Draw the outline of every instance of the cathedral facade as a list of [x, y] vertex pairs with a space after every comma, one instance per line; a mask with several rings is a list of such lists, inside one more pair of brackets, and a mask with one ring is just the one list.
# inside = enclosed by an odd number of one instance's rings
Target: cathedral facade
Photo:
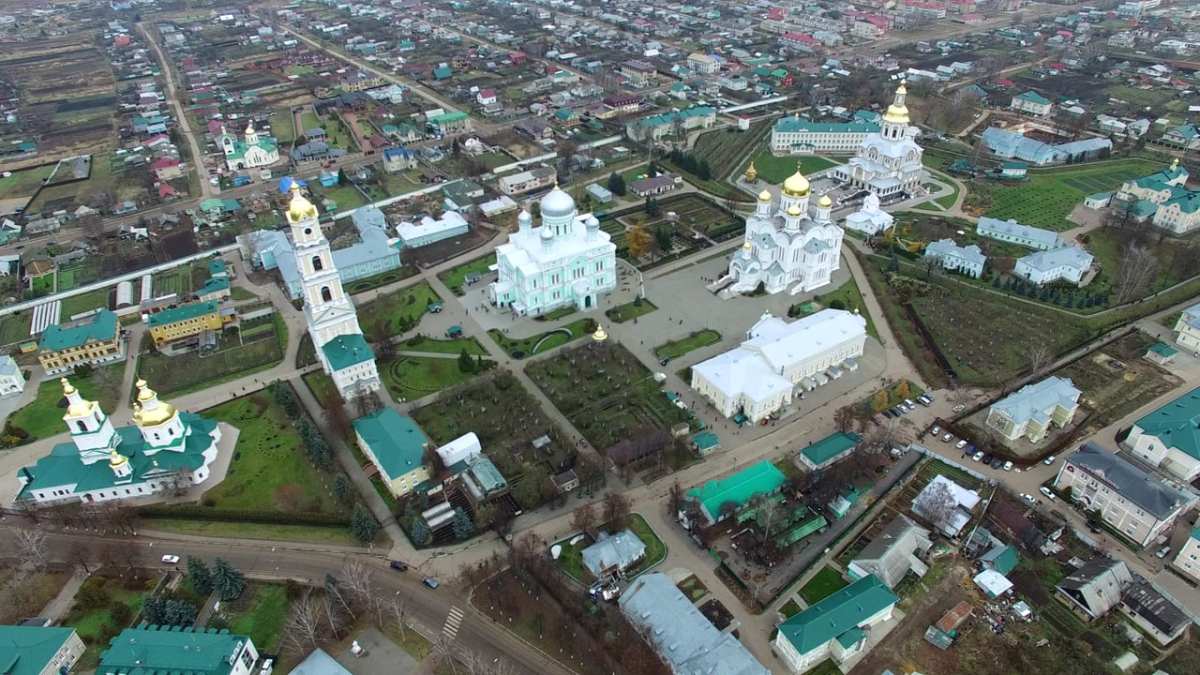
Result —
[[922, 161], [923, 149], [914, 141], [919, 133], [918, 127], [910, 125], [909, 113], [905, 103], [906, 85], [902, 82], [896, 91], [894, 100], [883, 116], [879, 131], [868, 135], [859, 147], [855, 156], [846, 164], [834, 169], [833, 176], [853, 187], [869, 191], [883, 200], [905, 194], [912, 195], [920, 187], [926, 176]]

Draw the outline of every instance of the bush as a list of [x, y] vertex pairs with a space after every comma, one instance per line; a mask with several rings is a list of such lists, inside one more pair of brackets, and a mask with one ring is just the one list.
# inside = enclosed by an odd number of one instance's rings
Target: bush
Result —
[[133, 613], [130, 607], [124, 603], [116, 603], [111, 607], [110, 612], [114, 622], [118, 625], [123, 626], [127, 626], [132, 618]]

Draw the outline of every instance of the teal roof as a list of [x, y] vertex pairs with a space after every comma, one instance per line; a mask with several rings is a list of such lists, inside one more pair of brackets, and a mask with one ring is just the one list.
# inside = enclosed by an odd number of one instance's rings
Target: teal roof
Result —
[[1200, 541], [1200, 526], [1193, 529], [1191, 534], [1191, 538]]
[[486, 494], [503, 488], [507, 485], [507, 481], [499, 470], [490, 459], [482, 455], [477, 455], [469, 461], [469, 471]]
[[1142, 218], [1150, 216], [1154, 214], [1158, 207], [1158, 205], [1148, 200], [1139, 199], [1135, 202], [1130, 210], [1131, 214], [1138, 218]]
[[1034, 91], [1028, 91], [1021, 94], [1016, 98], [1041, 105], [1047, 105], [1052, 103], [1050, 100]]
[[214, 258], [208, 262], [208, 271], [210, 276], [216, 276], [227, 275], [227, 270], [225, 261], [219, 258]]
[[713, 432], [709, 431], [706, 431], [695, 434], [692, 438], [693, 443], [698, 449], [703, 450], [711, 449], [720, 445], [719, 437]]
[[199, 317], [217, 312], [220, 306], [214, 301], [203, 301], [190, 303], [167, 309], [150, 315], [147, 320], [147, 325], [151, 327], [163, 326]]
[[74, 326], [64, 327], [57, 324], [49, 326], [43, 331], [39, 345], [39, 349], [49, 351], [57, 351], [74, 347], [78, 347], [93, 341], [109, 341], [115, 339], [118, 325], [118, 318], [114, 313], [106, 309], [102, 309], [90, 318]]
[[381, 470], [392, 480], [421, 467], [425, 449], [429, 439], [411, 417], [401, 415], [394, 409], [386, 407], [374, 413], [355, 420], [353, 426], [379, 464]]
[[824, 516], [819, 514], [813, 514], [808, 519], [801, 522], [796, 525], [789, 530], [779, 535], [775, 540], [776, 544], [781, 548], [786, 547], [809, 536], [827, 526], [828, 522]]
[[1003, 162], [1002, 167], [1004, 169], [1020, 170], [1027, 169], [1028, 165], [1024, 162], [1012, 160]]
[[193, 413], [180, 412], [180, 418], [185, 428], [185, 435], [173, 445], [165, 448], [148, 448], [137, 426], [117, 427], [116, 432], [120, 440], [116, 448], [129, 461], [132, 471], [130, 476], [119, 481], [106, 460], [84, 465], [73, 442], [60, 443], [33, 465], [21, 469], [28, 481], [22, 489], [22, 494], [43, 489], [74, 485], [76, 493], [127, 485], [135, 485], [182, 470], [194, 471], [204, 464], [203, 452], [212, 446], [211, 434], [216, 427], [217, 422]]
[[213, 629], [202, 631], [172, 627], [149, 626], [144, 628], [127, 628], [111, 641], [108, 649], [101, 654], [99, 672], [139, 674], [176, 673], [191, 675], [226, 675], [231, 671], [245, 645], [250, 642], [250, 638]]
[[856, 626], [839, 635], [836, 639], [843, 648], [848, 649], [859, 643], [865, 636], [865, 632], [860, 628]]
[[1137, 421], [1136, 426], [1142, 429], [1145, 433], [1159, 438], [1167, 448], [1173, 447], [1193, 458], [1200, 460], [1200, 387], [1179, 397], [1148, 414]]
[[361, 334], [348, 334], [339, 336], [322, 346], [322, 351], [334, 370], [341, 370], [374, 358], [374, 354], [369, 345]]
[[460, 111], [454, 111], [441, 114], [431, 118], [430, 122], [437, 125], [460, 121], [465, 119], [468, 117], [467, 113]]
[[778, 132], [806, 132], [845, 133], [871, 133], [878, 132], [881, 126], [877, 123], [863, 121], [841, 122], [815, 122], [796, 116], [782, 118], [775, 123], [774, 130]]
[[803, 455], [816, 466], [820, 466], [852, 448], [861, 441], [861, 436], [853, 433], [837, 432], [801, 450]]
[[0, 627], [0, 671], [5, 675], [40, 675], [65, 643], [75, 632], [73, 628], [65, 627], [51, 627], [4, 625]]
[[1155, 343], [1149, 347], [1149, 351], [1166, 358], [1172, 357], [1178, 353], [1176, 349], [1165, 343], [1160, 341]]
[[197, 295], [206, 295], [215, 292], [227, 290], [231, 288], [230, 280], [226, 277], [213, 277], [206, 280], [199, 290], [197, 290]]
[[1177, 206], [1183, 213], [1193, 213], [1200, 209], [1200, 191], [1188, 191], [1181, 194], [1177, 194], [1165, 202], [1163, 206]]
[[707, 482], [703, 485], [688, 491], [688, 496], [699, 501], [710, 517], [715, 520], [719, 516], [722, 504], [731, 502], [738, 506], [742, 506], [757, 494], [770, 493], [780, 488], [786, 480], [784, 474], [770, 462], [764, 460], [750, 466], [724, 479]]
[[253, 145], [247, 144], [243, 139], [235, 139], [232, 143], [232, 151], [225, 155], [231, 159], [238, 159], [243, 158], [248, 150], [253, 147], [257, 147], [268, 153], [277, 152], [278, 148], [276, 140], [273, 137], [265, 135], [259, 135], [257, 143]]
[[849, 632], [852, 638], [859, 624], [887, 607], [896, 603], [899, 599], [872, 573], [856, 581], [788, 619], [778, 627], [780, 634], [790, 642], [800, 654], [805, 654]]
[[1012, 545], [1008, 545], [992, 558], [992, 566], [995, 571], [1005, 575], [1012, 571], [1017, 565], [1019, 561], [1019, 556], [1017, 551]]
[[708, 106], [693, 106], [693, 107], [678, 111], [674, 111], [648, 116], [638, 120], [637, 125], [644, 127], [655, 127], [673, 124], [676, 117], [684, 119], [701, 116], [715, 116], [716, 112], [715, 108]]

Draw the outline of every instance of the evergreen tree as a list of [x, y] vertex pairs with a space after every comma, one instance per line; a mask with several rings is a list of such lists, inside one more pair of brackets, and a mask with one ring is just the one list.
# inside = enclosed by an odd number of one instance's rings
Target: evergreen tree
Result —
[[352, 501], [354, 489], [350, 479], [343, 473], [339, 473], [335, 479], [332, 490], [335, 497], [340, 503], [347, 505]]
[[466, 373], [471, 373], [475, 370], [474, 366], [475, 366], [474, 362], [465, 349], [460, 351], [458, 359], [458, 367], [461, 372]]
[[417, 517], [412, 523], [409, 533], [412, 543], [416, 546], [424, 546], [429, 544], [432, 539], [432, 532], [423, 518]]
[[189, 557], [187, 561], [187, 576], [193, 590], [198, 594], [202, 596], [207, 596], [213, 591], [213, 583], [211, 573], [205, 562], [199, 558]]
[[212, 581], [214, 589], [221, 600], [226, 601], [235, 599], [241, 595], [245, 586], [243, 574], [222, 558], [216, 558], [212, 570]]
[[618, 196], [623, 196], [627, 193], [627, 189], [625, 181], [622, 175], [616, 172], [613, 172], [608, 179], [607, 187], [609, 191]]
[[673, 237], [671, 228], [665, 224], [660, 224], [654, 231], [655, 240], [660, 250], [665, 254], [670, 252], [672, 245], [672, 241]]
[[474, 524], [464, 511], [460, 508], [456, 508], [454, 517], [452, 523], [452, 527], [455, 538], [460, 541], [468, 539], [474, 534], [475, 529]]
[[356, 505], [351, 518], [351, 531], [354, 537], [361, 542], [366, 543], [373, 541], [378, 533], [379, 526], [374, 517], [366, 507], [360, 502]]

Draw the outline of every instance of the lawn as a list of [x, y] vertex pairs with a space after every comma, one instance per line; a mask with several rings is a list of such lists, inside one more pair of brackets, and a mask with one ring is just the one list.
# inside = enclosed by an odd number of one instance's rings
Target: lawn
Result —
[[52, 173], [57, 163], [53, 162], [37, 167], [13, 171], [6, 177], [0, 177], [0, 199], [26, 198], [32, 195]]
[[182, 298], [189, 295], [193, 289], [193, 277], [191, 265], [182, 265], [157, 273], [152, 276], [153, 296], [158, 297], [172, 293], [176, 293]]
[[488, 268], [496, 263], [495, 252], [469, 261], [439, 273], [438, 278], [459, 297], [464, 294], [463, 288], [469, 275], [481, 276], [489, 272]]
[[[29, 433], [29, 442], [67, 432], [67, 428], [62, 419], [65, 409], [65, 398], [58, 378], [48, 378], [38, 385], [36, 397], [30, 403], [14, 412], [9, 418], [8, 423]], [[86, 377], [67, 376], [85, 399], [98, 401], [101, 408], [110, 414], [115, 410], [121, 396], [120, 387], [126, 363], [122, 362], [96, 368]]]
[[283, 585], [275, 583], [252, 582], [247, 585], [247, 592], [231, 603], [223, 603], [221, 610], [227, 620], [227, 625], [231, 633], [250, 636], [257, 648], [267, 653], [277, 653], [280, 639], [289, 610], [290, 603]]
[[[353, 537], [349, 526], [301, 525], [245, 522], [162, 517], [156, 515], [142, 520], [148, 529], [211, 538], [253, 539], [273, 541], [290, 541], [343, 546], [366, 546]], [[374, 545], [386, 548], [391, 547], [386, 536], [381, 530]]]
[[667, 556], [667, 547], [640, 514], [634, 513], [629, 516], [628, 523], [628, 528], [639, 537], [645, 546], [645, 555], [642, 562], [630, 571], [630, 576], [638, 574], [656, 565]]
[[0, 318], [0, 345], [6, 345], [30, 339], [30, 332], [32, 321], [32, 310], [27, 310], [16, 314], [11, 314]]
[[816, 573], [799, 591], [800, 597], [810, 606], [829, 596], [848, 585], [846, 581], [842, 579], [841, 574], [833, 568], [826, 566]]
[[270, 318], [255, 320], [260, 323], [246, 324], [242, 328], [246, 336], [244, 341], [238, 337], [237, 331], [227, 330], [220, 334], [217, 350], [201, 354], [195, 351], [169, 356], [157, 352], [141, 354], [138, 360], [138, 375], [149, 382], [162, 396], [177, 395], [203, 389], [268, 368], [281, 361], [284, 355], [283, 346], [287, 341], [286, 328], [278, 314]]
[[656, 347], [654, 351], [655, 355], [661, 358], [676, 359], [694, 350], [718, 343], [723, 336], [717, 331], [710, 328], [692, 332], [689, 336], [676, 340], [669, 341]]
[[347, 513], [345, 506], [337, 502], [330, 491], [335, 475], [318, 471], [305, 457], [302, 440], [293, 422], [267, 392], [261, 391], [219, 405], [202, 412], [206, 417], [227, 423], [240, 429], [237, 445], [226, 478], [204, 494], [203, 503], [217, 508], [261, 512], [307, 513], [342, 515]]
[[754, 156], [753, 162], [758, 174], [759, 179], [771, 184], [780, 184], [787, 178], [794, 174], [798, 168], [805, 177], [842, 163], [836, 160], [814, 155], [775, 156], [769, 149], [763, 149]]
[[476, 372], [464, 372], [460, 367], [458, 359], [454, 358], [410, 356], [399, 356], [392, 360], [380, 364], [380, 373], [383, 383], [398, 401], [415, 400], [467, 381], [475, 376]]
[[489, 330], [488, 335], [498, 346], [511, 356], [518, 359], [555, 348], [595, 332], [596, 326], [595, 320], [591, 318], [582, 318], [563, 326], [523, 338], [512, 338], [496, 329]]
[[294, 117], [288, 109], [279, 109], [272, 112], [269, 119], [270, 131], [271, 134], [281, 146], [291, 143], [296, 137], [296, 131], [294, 125]]
[[[645, 552], [642, 562], [626, 571], [626, 578], [632, 578], [658, 564], [666, 557], [667, 549], [665, 545], [641, 515], [634, 513], [629, 516], [627, 526], [644, 544]], [[586, 537], [573, 547], [567, 539], [555, 543], [562, 547], [557, 563], [568, 576], [582, 583], [589, 583], [594, 579], [582, 563], [582, 551], [594, 542], [590, 537]], [[701, 593], [705, 592], [704, 585], [692, 576]], [[614, 528], [605, 523], [599, 529], [611, 532]]]
[[240, 286], [231, 286], [231, 297], [233, 301], [238, 302], [257, 300], [260, 298], [250, 291]]
[[367, 335], [377, 335], [382, 330], [386, 330], [386, 335], [399, 335], [416, 326], [431, 304], [442, 300], [427, 282], [423, 282], [385, 294], [358, 307], [358, 315], [362, 318], [364, 331]]
[[351, 281], [345, 285], [346, 291], [352, 295], [375, 289], [391, 283], [405, 279], [415, 275], [419, 271], [410, 265]]
[[[138, 613], [153, 584], [152, 580], [142, 580], [126, 583], [113, 578], [93, 576], [84, 581], [84, 587], [104, 600], [95, 606], [85, 607], [77, 601], [63, 622], [67, 626], [75, 628], [87, 648], [76, 668], [82, 669], [94, 668], [99, 662], [100, 653], [107, 648], [109, 640], [128, 625]], [[114, 616], [114, 609], [119, 604], [128, 608], [128, 619], [119, 622]]]
[[68, 297], [62, 300], [60, 315], [61, 320], [69, 320], [72, 316], [100, 308], [108, 309], [111, 288], [103, 288]]
[[801, 609], [793, 597], [792, 599], [790, 599], [779, 608], [779, 612], [785, 617], [785, 619], [800, 613]]
[[1117, 189], [1126, 180], [1147, 175], [1162, 168], [1162, 164], [1147, 160], [1123, 159], [1076, 167], [1030, 170], [1028, 181], [1015, 185], [1001, 185], [990, 187], [991, 204], [985, 215], [1002, 219], [1013, 218], [1022, 224], [1062, 231], [1076, 226], [1065, 218], [1089, 194]]
[[330, 199], [336, 203], [336, 211], [340, 212], [359, 207], [367, 203], [367, 199], [363, 195], [355, 186], [347, 183], [330, 188], [318, 187], [313, 188], [316, 192], [319, 199]]
[[652, 429], [668, 430], [676, 423], [688, 421], [690, 417], [670, 402], [653, 378], [652, 373], [625, 348], [619, 344], [607, 342], [600, 344], [590, 344], [561, 352], [553, 357], [536, 361], [526, 368], [526, 372], [543, 392], [587, 439], [594, 447], [602, 451], [619, 442]]
[[474, 337], [465, 337], [449, 339], [442, 339], [421, 335], [417, 335], [398, 344], [396, 349], [404, 351], [452, 354], [457, 355], [465, 350], [469, 355], [487, 356], [487, 352], [480, 342]]
[[320, 370], [316, 370], [302, 376], [303, 381], [319, 404], [323, 407], [328, 407], [337, 403], [336, 397], [337, 391], [332, 379], [327, 374]]
[[[0, 624], [9, 625], [39, 614], [47, 604], [56, 597], [70, 575], [63, 572], [41, 571], [20, 576], [21, 593], [6, 593], [8, 601], [0, 606]], [[5, 565], [2, 573], [4, 578], [0, 582], [0, 587], [13, 583], [17, 577], [18, 572], [15, 565]]]
[[581, 583], [588, 584], [593, 580], [591, 573], [584, 566], [582, 560], [582, 551], [593, 543], [592, 539], [585, 535], [579, 535], [582, 537], [575, 546], [570, 543], [573, 538], [561, 540], [552, 545], [560, 547], [559, 557], [555, 561], [561, 570], [569, 577]]
[[617, 323], [621, 323], [632, 320], [656, 310], [657, 306], [649, 300], [638, 298], [633, 301], [611, 308], [605, 311], [605, 316], [609, 319]]

